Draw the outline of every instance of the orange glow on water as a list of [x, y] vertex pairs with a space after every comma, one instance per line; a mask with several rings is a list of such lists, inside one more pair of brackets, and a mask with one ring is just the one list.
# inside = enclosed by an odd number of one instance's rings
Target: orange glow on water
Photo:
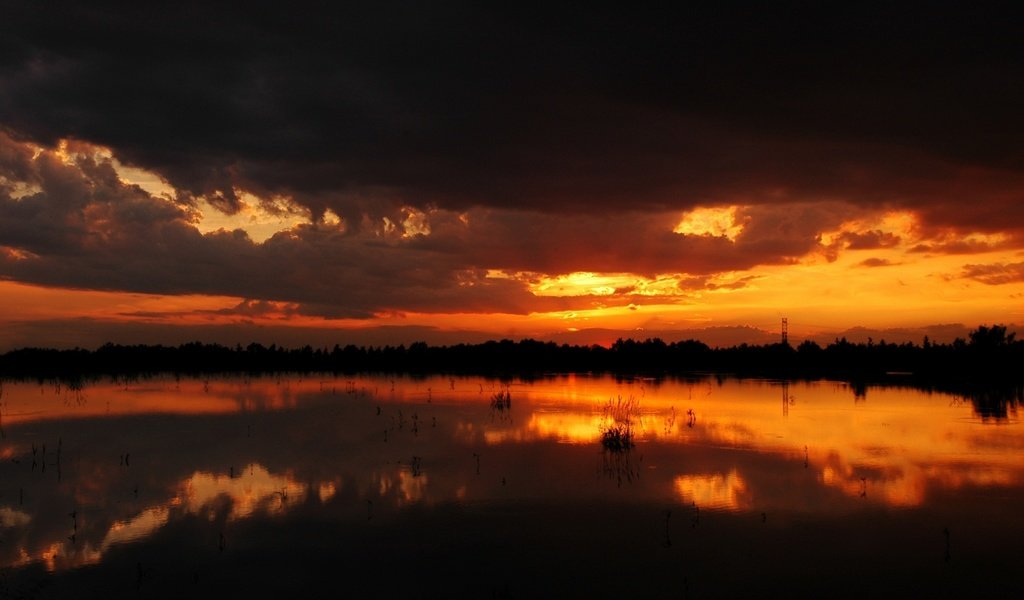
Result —
[[[852, 394], [840, 384], [795, 384], [790, 388], [789, 405], [783, 407], [781, 386], [768, 382], [681, 383], [675, 382], [625, 384], [609, 379], [580, 379], [539, 382], [516, 395], [517, 426], [501, 425], [484, 430], [483, 437], [490, 444], [521, 443], [544, 440], [596, 445], [600, 437], [603, 404], [629, 390], [640, 398], [635, 430], [639, 444], [652, 443], [698, 447], [729, 447], [751, 449], [806, 463], [824, 485], [841, 490], [849, 496], [894, 506], [915, 506], [921, 504], [929, 487], [954, 489], [967, 485], [1017, 485], [1024, 481], [1024, 472], [1012, 454], [983, 451], [979, 441], [982, 423], [962, 423], [964, 408], [912, 390], [887, 388], [871, 390], [869, 402], [856, 405]], [[720, 474], [678, 476], [673, 484], [677, 492], [692, 501], [713, 503], [722, 507], [742, 508], [748, 490], [743, 473], [735, 470]], [[1005, 447], [1022, 447], [1024, 438], [1013, 436], [1000, 442]], [[837, 394], [847, 401], [836, 403]]]
[[191, 514], [212, 514], [212, 504], [218, 497], [225, 496], [231, 500], [231, 509], [227, 516], [228, 521], [248, 518], [258, 511], [270, 515], [283, 513], [290, 502], [301, 504], [305, 499], [306, 487], [292, 478], [290, 474], [273, 475], [264, 466], [252, 464], [241, 468], [237, 475], [202, 472], [196, 473], [183, 483], [180, 496], [172, 500], [171, 504], [180, 505]]
[[[112, 383], [108, 381], [87, 383], [78, 389], [60, 383], [6, 385], [2, 415], [4, 424], [11, 425], [39, 420], [54, 419], [107, 417], [148, 414], [213, 414], [238, 412], [244, 410], [278, 410], [294, 407], [296, 395], [322, 389], [320, 381], [254, 381], [239, 378], [231, 380], [218, 379], [208, 380], [160, 378], [138, 382]], [[333, 381], [335, 390], [343, 384]]]
[[532, 413], [524, 427], [509, 429], [492, 429], [484, 432], [484, 437], [488, 444], [498, 444], [510, 442], [524, 442], [542, 440], [553, 440], [564, 443], [586, 444], [595, 442], [600, 438], [601, 414], [586, 414], [561, 412]]
[[[227, 521], [250, 518], [256, 515], [280, 515], [290, 506], [300, 506], [305, 499], [306, 487], [287, 475], [274, 475], [261, 465], [246, 465], [237, 475], [231, 475], [197, 472], [179, 484], [177, 493], [163, 503], [146, 507], [128, 518], [114, 520], [99, 541], [67, 539], [50, 544], [35, 552], [21, 547], [15, 567], [41, 561], [48, 571], [97, 564], [113, 547], [138, 541], [151, 536], [164, 527], [177, 515], [184, 514], [204, 515], [211, 519], [216, 517], [215, 501], [222, 498], [228, 501]], [[13, 527], [28, 524], [29, 516], [16, 513], [5, 515], [6, 508], [0, 511], [0, 525]], [[321, 491], [322, 502], [334, 494], [329, 490], [325, 497]], [[5, 518], [10, 521], [10, 525], [5, 524]], [[76, 534], [78, 520], [76, 516]]]
[[725, 474], [697, 475], [678, 476], [675, 480], [675, 489], [684, 503], [693, 503], [699, 506], [705, 506], [712, 509], [736, 511], [749, 508], [747, 485], [735, 469]]
[[[35, 473], [35, 460], [55, 469], [54, 432], [45, 436], [51, 448], [36, 456], [40, 439], [29, 445], [23, 432], [61, 426], [66, 461], [64, 476], [73, 478], [73, 506], [79, 506], [77, 540], [49, 537], [22, 541], [7, 550], [9, 565], [40, 563], [53, 570], [101, 562], [112, 547], [148, 538], [185, 514], [213, 523], [272, 518], [299, 506], [347, 506], [355, 496], [364, 519], [417, 504], [492, 501], [511, 493], [505, 479], [527, 486], [524, 497], [575, 496], [598, 502], [607, 491], [715, 511], [744, 512], [800, 508], [812, 512], [849, 510], [849, 503], [909, 509], [933, 503], [937, 493], [980, 488], [1011, 489], [1024, 485], [1024, 469], [1019, 460], [1024, 443], [1015, 412], [996, 423], [982, 421], [968, 404], [941, 394], [898, 388], [868, 388], [866, 397], [857, 397], [845, 384], [825, 382], [783, 384], [769, 381], [620, 379], [573, 375], [528, 381], [438, 376], [417, 378], [356, 375], [341, 377], [224, 378], [208, 380], [161, 378], [136, 382], [87, 384], [74, 392], [34, 383], [5, 382], [2, 412], [5, 436], [0, 452], [8, 468]], [[137, 485], [118, 446], [102, 449], [100, 462], [83, 461], [75, 440], [77, 431], [120, 417], [171, 414], [195, 424], [211, 419], [222, 424], [217, 444], [239, 444], [233, 467], [192, 468], [176, 480], [157, 485], [146, 501], [108, 503], [109, 496]], [[275, 471], [248, 456], [268, 441], [273, 445], [317, 435], [312, 466], [302, 460]], [[600, 440], [610, 401], [629, 399], [635, 446], [622, 452], [603, 449]], [[40, 517], [4, 495], [0, 502], [0, 528], [12, 532], [35, 528]], [[497, 407], [491, 400], [499, 390], [510, 393], [510, 407]], [[132, 451], [132, 468], [156, 458]], [[536, 471], [549, 463], [558, 475], [538, 479]], [[177, 445], [180, 433], [173, 427], [166, 442]], [[331, 454], [319, 455], [328, 444], [337, 444]], [[71, 524], [63, 514], [59, 532]], [[600, 485], [602, 478], [613, 478], [615, 485]], [[177, 446], [176, 455], [191, 451], [187, 446]], [[801, 481], [801, 491], [788, 487]]]

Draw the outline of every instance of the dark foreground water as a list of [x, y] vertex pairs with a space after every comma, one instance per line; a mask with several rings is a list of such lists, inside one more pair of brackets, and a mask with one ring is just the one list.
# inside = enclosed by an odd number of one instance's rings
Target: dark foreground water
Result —
[[[663, 381], [571, 376], [529, 382], [439, 378], [329, 377], [144, 381], [66, 386], [4, 382], [0, 411], [0, 597], [84, 598], [289, 597], [529, 598], [902, 597], [1024, 597], [1024, 435], [1014, 410], [996, 417], [957, 397], [896, 388], [869, 388], [865, 396], [839, 384], [725, 380]], [[631, 426], [635, 447], [609, 451], [601, 445], [603, 429]]]

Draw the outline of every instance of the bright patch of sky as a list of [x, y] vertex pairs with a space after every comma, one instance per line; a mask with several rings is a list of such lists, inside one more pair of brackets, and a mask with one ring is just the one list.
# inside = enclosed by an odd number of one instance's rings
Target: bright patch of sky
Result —
[[745, 225], [736, 221], [737, 205], [736, 206], [722, 207], [697, 208], [684, 214], [681, 220], [673, 230], [675, 233], [687, 235], [700, 235], [716, 237], [725, 237], [733, 242], [743, 230]]
[[[207, 233], [213, 231], [243, 229], [254, 242], [261, 243], [279, 232], [288, 230], [297, 225], [310, 222], [311, 216], [309, 211], [290, 202], [284, 198], [276, 198], [269, 200], [262, 200], [250, 194], [243, 192], [239, 194], [241, 208], [236, 214], [227, 214], [217, 209], [202, 199], [197, 200], [195, 225], [200, 232]], [[126, 166], [114, 159], [113, 163], [118, 174], [125, 182], [137, 185], [152, 195], [172, 199], [175, 195], [175, 189], [155, 174], [142, 169]], [[340, 218], [330, 210], [324, 217], [324, 222], [329, 225], [340, 225]]]

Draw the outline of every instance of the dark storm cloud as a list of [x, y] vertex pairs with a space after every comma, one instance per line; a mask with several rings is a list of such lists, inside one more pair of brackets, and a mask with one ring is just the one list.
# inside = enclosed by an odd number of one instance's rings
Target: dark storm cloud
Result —
[[884, 258], [873, 257], [864, 260], [857, 264], [858, 266], [871, 268], [892, 266], [900, 264]]
[[[845, 232], [824, 248], [821, 235], [889, 209], [909, 209], [919, 216], [916, 252], [967, 253], [1018, 247], [1024, 237], [1024, 101], [1024, 53], [1012, 13], [991, 9], [931, 5], [925, 10], [862, 4], [852, 7], [722, 5], [667, 10], [491, 8], [475, 4], [330, 3], [168, 4], [26, 2], [0, 7], [0, 277], [40, 285], [171, 294], [215, 294], [247, 299], [221, 316], [241, 319], [311, 315], [334, 319], [412, 312], [531, 312], [654, 303], [624, 287], [616, 297], [535, 297], [528, 287], [542, 276], [584, 272], [687, 275], [678, 292], [744, 287], [751, 280], [713, 277], [759, 265], [793, 263], [812, 253], [887, 248], [906, 241], [883, 230]], [[227, 213], [241, 208], [239, 192], [253, 193], [272, 210], [279, 195], [311, 210], [312, 221], [256, 243], [242, 230], [200, 233], [194, 200], [200, 196]], [[737, 206], [732, 237], [673, 233], [684, 209], [716, 204]], [[119, 161], [153, 171], [174, 187], [179, 196], [165, 201], [120, 180], [112, 162], [90, 144], [105, 146]], [[320, 220], [327, 207], [343, 217], [341, 228]], [[406, 221], [413, 205], [430, 235]], [[1006, 236], [961, 239], [966, 232], [1005, 232]], [[1001, 277], [967, 270], [964, 277]]]
[[[93, 146], [79, 142], [57, 150], [35, 147], [0, 134], [0, 168], [9, 181], [0, 192], [0, 277], [47, 286], [169, 294], [211, 294], [248, 298], [221, 316], [241, 317], [307, 315], [331, 318], [367, 318], [383, 312], [485, 312], [526, 313], [651, 303], [659, 300], [625, 288], [614, 298], [584, 295], [565, 298], [536, 296], [527, 287], [544, 276], [592, 270], [647, 275], [686, 273], [699, 276], [681, 289], [693, 290], [745, 285], [747, 278], [731, 284], [711, 281], [709, 275], [764, 264], [787, 263], [818, 249], [819, 231], [832, 229], [851, 215], [849, 205], [824, 203], [787, 206], [782, 212], [754, 206], [736, 212], [745, 228], [732, 239], [711, 235], [683, 235], [672, 232], [678, 213], [626, 213], [613, 220], [602, 214], [567, 215], [504, 209], [472, 209], [462, 213], [433, 209], [425, 213], [390, 211], [390, 218], [351, 230], [321, 223], [297, 225], [256, 244], [243, 230], [199, 232], [190, 209], [120, 181], [111, 160]], [[158, 318], [157, 314], [134, 314], [138, 318]]]
[[708, 276], [690, 276], [679, 279], [678, 287], [683, 290], [735, 290], [745, 288], [751, 283], [761, 278], [761, 276], [751, 275], [726, 283], [716, 283]]
[[277, 344], [286, 347], [299, 347], [309, 344], [315, 347], [330, 347], [337, 343], [373, 346], [408, 344], [417, 341], [427, 340], [433, 344], [481, 343], [493, 338], [495, 333], [470, 330], [444, 330], [423, 326], [387, 326], [339, 330], [321, 327], [297, 327], [287, 324], [263, 324], [239, 323], [198, 325], [137, 320], [122, 322], [100, 319], [78, 318], [8, 322], [0, 331], [0, 350], [28, 347], [68, 348], [72, 347], [97, 348], [105, 343], [178, 345], [198, 340], [204, 340], [228, 345], [258, 343], [266, 345]]
[[[382, 312], [498, 312], [524, 314], [534, 311], [574, 310], [649, 300], [627, 296], [611, 299], [583, 296], [571, 298], [535, 297], [520, 278], [488, 277], [487, 268], [534, 271], [540, 267], [571, 270], [587, 263], [585, 257], [544, 246], [541, 256], [516, 251], [540, 243], [549, 246], [570, 227], [582, 239], [594, 233], [590, 247], [602, 246], [603, 219], [581, 224], [561, 218], [534, 233], [533, 243], [523, 244], [516, 218], [492, 214], [478, 220], [448, 212], [422, 216], [433, 227], [430, 235], [411, 234], [403, 228], [401, 215], [393, 214], [395, 229], [378, 226], [348, 232], [322, 223], [294, 226], [257, 245], [241, 230], [199, 233], [188, 210], [119, 180], [110, 160], [82, 142], [58, 151], [36, 149], [0, 134], [0, 170], [22, 177], [0, 191], [0, 277], [47, 286], [169, 294], [193, 293], [249, 297], [230, 309], [181, 314], [135, 313], [132, 318], [151, 319], [194, 315], [243, 317], [308, 315], [329, 318], [367, 318]], [[625, 255], [642, 235], [618, 250], [616, 266], [625, 267]], [[23, 187], [25, 195], [13, 196], [14, 183]], [[660, 266], [680, 266], [671, 258]], [[658, 226], [665, 231], [671, 222], [661, 221]], [[657, 260], [657, 255], [647, 252], [645, 260]], [[657, 248], [668, 249], [663, 240]]]
[[845, 232], [839, 236], [839, 240], [845, 244], [846, 248], [853, 250], [876, 249], [891, 247], [896, 246], [900, 241], [900, 237], [889, 232], [883, 232], [879, 230], [873, 230], [864, 232]]
[[[959, 323], [930, 325], [921, 327], [873, 328], [859, 326], [835, 332], [817, 334], [808, 338], [823, 346], [844, 338], [853, 343], [865, 343], [869, 340], [879, 341], [883, 340], [889, 343], [909, 343], [920, 344], [926, 336], [931, 342], [950, 343], [958, 338], [967, 339], [971, 330], [969, 326]], [[1016, 325], [1010, 324], [1010, 330], [1016, 329]]]
[[981, 254], [1014, 247], [1018, 245], [1018, 241], [1011, 238], [1006, 240], [992, 242], [980, 240], [966, 239], [949, 239], [947, 234], [946, 238], [934, 242], [918, 244], [908, 249], [908, 252], [915, 253], [938, 254]]
[[489, 7], [478, 3], [246, 3], [232, 7], [211, 3], [22, 3], [6, 5], [0, 24], [0, 123], [16, 134], [46, 143], [70, 136], [109, 146], [121, 160], [158, 172], [186, 196], [204, 195], [226, 212], [238, 209], [236, 190], [291, 196], [317, 214], [328, 206], [355, 223], [363, 212], [380, 213], [382, 202], [461, 209], [480, 206], [566, 212], [680, 208], [713, 203], [753, 204], [827, 199], [912, 208], [936, 225], [992, 230], [1022, 227], [1024, 56], [1015, 8], [976, 5], [859, 3], [848, 5], [717, 3], [656, 8]]
[[[255, 244], [243, 230], [200, 233], [191, 222], [191, 214], [179, 206], [119, 180], [110, 161], [86, 147], [67, 149], [67, 160], [46, 149], [22, 162], [27, 146], [0, 134], [0, 169], [9, 174], [20, 169], [25, 196], [11, 195], [12, 185], [0, 191], [0, 277], [48, 286], [174, 294], [184, 293], [221, 294], [323, 307], [318, 313], [335, 317], [366, 318], [380, 310], [416, 310], [430, 312], [457, 305], [471, 311], [527, 313], [537, 303], [521, 283], [508, 280], [487, 280], [482, 272], [468, 268], [465, 254], [442, 253], [423, 247], [419, 239], [382, 239], [373, 230], [347, 235], [336, 228], [308, 225], [277, 234], [262, 244]], [[252, 314], [260, 304], [240, 306]]]
[[1020, 282], [1024, 281], [1024, 262], [1007, 264], [1002, 263], [984, 264], [970, 264], [964, 265], [961, 277], [972, 279], [990, 285], [997, 285]]

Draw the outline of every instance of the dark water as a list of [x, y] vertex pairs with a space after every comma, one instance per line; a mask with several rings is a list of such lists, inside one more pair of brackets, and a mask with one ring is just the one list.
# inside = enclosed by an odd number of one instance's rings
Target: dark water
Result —
[[[1019, 567], [1024, 550], [1024, 434], [1014, 411], [996, 419], [957, 397], [905, 389], [869, 388], [865, 396], [837, 383], [787, 384], [746, 380], [659, 381], [570, 376], [531, 382], [441, 378], [331, 377], [150, 381], [68, 387], [4, 382], [0, 405], [0, 597], [387, 597], [440, 598], [631, 597], [648, 598], [783, 597], [1019, 597], [1024, 589]], [[602, 447], [602, 431], [615, 426], [631, 427], [634, 446], [612, 451]]]

